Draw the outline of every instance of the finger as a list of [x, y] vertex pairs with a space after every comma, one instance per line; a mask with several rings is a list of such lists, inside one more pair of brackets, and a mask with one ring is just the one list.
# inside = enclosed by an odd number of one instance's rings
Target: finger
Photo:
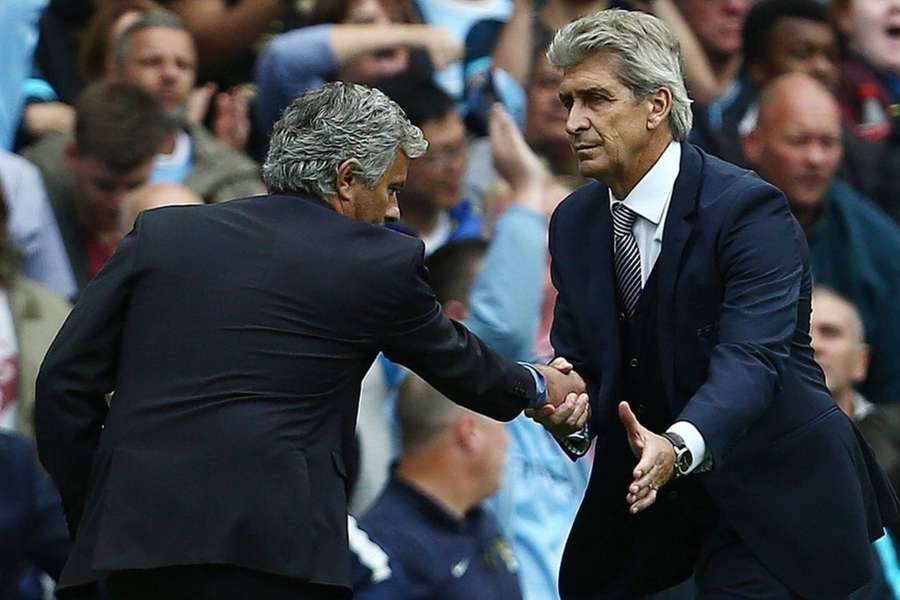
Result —
[[641, 432], [642, 428], [627, 402], [620, 402], [618, 409], [620, 421], [622, 422], [626, 429], [627, 434], [635, 441], [640, 439], [642, 437]]
[[[629, 489], [632, 493], [636, 492], [641, 489], [651, 487], [661, 487], [657, 484], [661, 479], [661, 468], [657, 465], [652, 465], [648, 467], [635, 468], [634, 472], [635, 476], [634, 481], [630, 484]], [[640, 470], [641, 475], [637, 475]]]
[[631, 505], [630, 510], [632, 514], [636, 514], [650, 507], [655, 501], [658, 494], [657, 490], [652, 489], [648, 494]]
[[649, 475], [652, 470], [656, 468], [658, 462], [660, 462], [658, 453], [654, 451], [648, 450], [642, 454], [638, 463], [633, 470], [633, 478], [637, 481], [644, 479]]
[[564, 425], [572, 415], [577, 407], [577, 396], [574, 394], [569, 394], [564, 401], [564, 402], [555, 408], [553, 414], [548, 417], [548, 421], [552, 424], [556, 426]]
[[586, 422], [587, 414], [589, 410], [587, 396], [586, 394], [582, 394], [577, 397], [575, 404], [575, 408], [566, 423], [573, 428], [580, 428]]
[[565, 374], [569, 374], [574, 368], [574, 367], [568, 360], [563, 357], [557, 357], [552, 361], [551, 361], [550, 365], [559, 371]]
[[647, 495], [656, 488], [645, 487], [636, 492], [631, 492], [630, 490], [626, 497], [626, 500], [629, 505], [633, 504], [637, 501], [647, 496]]

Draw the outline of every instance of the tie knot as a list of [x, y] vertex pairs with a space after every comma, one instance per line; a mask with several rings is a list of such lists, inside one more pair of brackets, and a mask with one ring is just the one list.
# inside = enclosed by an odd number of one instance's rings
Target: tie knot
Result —
[[612, 216], [613, 220], [613, 232], [615, 236], [620, 237], [632, 234], [632, 228], [637, 217], [637, 213], [631, 209], [622, 202], [618, 201], [613, 204]]

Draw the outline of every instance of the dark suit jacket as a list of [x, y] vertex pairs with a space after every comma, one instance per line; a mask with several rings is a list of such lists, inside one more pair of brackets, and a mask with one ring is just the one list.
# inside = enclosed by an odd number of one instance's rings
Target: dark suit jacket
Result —
[[16, 583], [23, 572], [23, 564], [32, 563], [55, 579], [59, 577], [70, 548], [70, 541], [58, 493], [54, 489], [38, 465], [32, 443], [22, 436], [0, 433], [0, 599], [17, 599]]
[[[779, 579], [804, 597], [841, 598], [869, 577], [869, 541], [881, 535], [882, 525], [897, 519], [897, 501], [868, 447], [830, 397], [809, 345], [810, 277], [804, 236], [780, 191], [747, 172], [684, 144], [679, 174], [664, 227], [663, 246], [658, 262], [658, 338], [665, 398], [661, 400], [671, 419], [692, 422], [702, 434], [715, 467], [711, 473], [689, 475], [713, 499], [714, 509]], [[686, 480], [668, 486], [659, 505], [636, 517], [627, 514], [624, 499], [633, 464], [615, 408], [622, 398], [618, 319], [607, 186], [596, 183], [580, 188], [561, 204], [551, 221], [550, 238], [554, 282], [559, 291], [552, 340], [557, 354], [569, 358], [587, 381], [592, 404], [591, 430], [597, 437], [594, 473], [568, 542], [561, 574], [563, 598], [633, 597], [628, 586], [660, 587], [689, 575], [695, 557], [685, 552], [692, 531], [669, 512]]]
[[[457, 402], [498, 419], [510, 420], [537, 394], [529, 370], [506, 361], [458, 324], [444, 317], [425, 279], [422, 242], [415, 238], [345, 218], [320, 201], [300, 196], [259, 196], [211, 206], [165, 208], [145, 213], [95, 280], [87, 286], [46, 357], [37, 384], [36, 424], [40, 458], [61, 490], [70, 525], [78, 534], [62, 579], [63, 586], [94, 580], [105, 571], [209, 563], [230, 564], [324, 584], [350, 586], [343, 451], [354, 435], [360, 382], [378, 352], [416, 371]], [[115, 390], [108, 412], [105, 394]]]

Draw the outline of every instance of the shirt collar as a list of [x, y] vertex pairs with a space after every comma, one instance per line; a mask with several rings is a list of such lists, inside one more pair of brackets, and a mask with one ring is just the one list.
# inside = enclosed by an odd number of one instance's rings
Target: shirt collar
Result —
[[[651, 222], [655, 225], [659, 225], [663, 218], [665, 209], [668, 204], [680, 169], [681, 147], [680, 143], [672, 141], [657, 161], [631, 191], [623, 201], [627, 206], [643, 218]], [[609, 192], [610, 208], [616, 200], [610, 188]]]

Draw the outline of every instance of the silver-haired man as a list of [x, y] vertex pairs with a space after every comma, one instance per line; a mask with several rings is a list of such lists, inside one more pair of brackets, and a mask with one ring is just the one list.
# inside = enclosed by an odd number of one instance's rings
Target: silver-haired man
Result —
[[169, 207], [143, 212], [111, 261], [85, 291], [46, 356], [37, 383], [36, 427], [40, 457], [61, 491], [75, 545], [60, 581], [63, 588], [89, 585], [105, 577], [112, 599], [307, 599], [350, 597], [346, 503], [349, 482], [344, 457], [353, 440], [361, 380], [379, 351], [418, 372], [451, 399], [496, 419], [508, 420], [530, 407], [562, 433], [580, 428], [587, 418], [587, 398], [579, 376], [544, 366], [531, 367], [506, 361], [461, 326], [444, 317], [424, 277], [422, 242], [379, 226], [386, 218], [397, 218], [396, 192], [404, 183], [407, 162], [423, 154], [427, 143], [395, 103], [376, 90], [338, 82], [302, 96], [289, 107], [275, 129], [263, 174], [271, 193], [210, 206]]
[[559, 96], [569, 112], [566, 128], [583, 174], [598, 181], [576, 191], [558, 207], [549, 228], [553, 280], [559, 292], [551, 340], [557, 353], [568, 359], [585, 379], [591, 399], [590, 437], [597, 437], [592, 479], [567, 544], [559, 582], [563, 599], [631, 598], [675, 584], [694, 573], [701, 598], [843, 598], [870, 578], [872, 563], [869, 541], [898, 517], [897, 500], [867, 445], [829, 395], [809, 344], [810, 274], [804, 238], [781, 192], [751, 173], [711, 157], [686, 142], [691, 126], [690, 102], [683, 83], [678, 42], [662, 21], [645, 13], [607, 10], [571, 23], [558, 32], [547, 56], [563, 74]]

